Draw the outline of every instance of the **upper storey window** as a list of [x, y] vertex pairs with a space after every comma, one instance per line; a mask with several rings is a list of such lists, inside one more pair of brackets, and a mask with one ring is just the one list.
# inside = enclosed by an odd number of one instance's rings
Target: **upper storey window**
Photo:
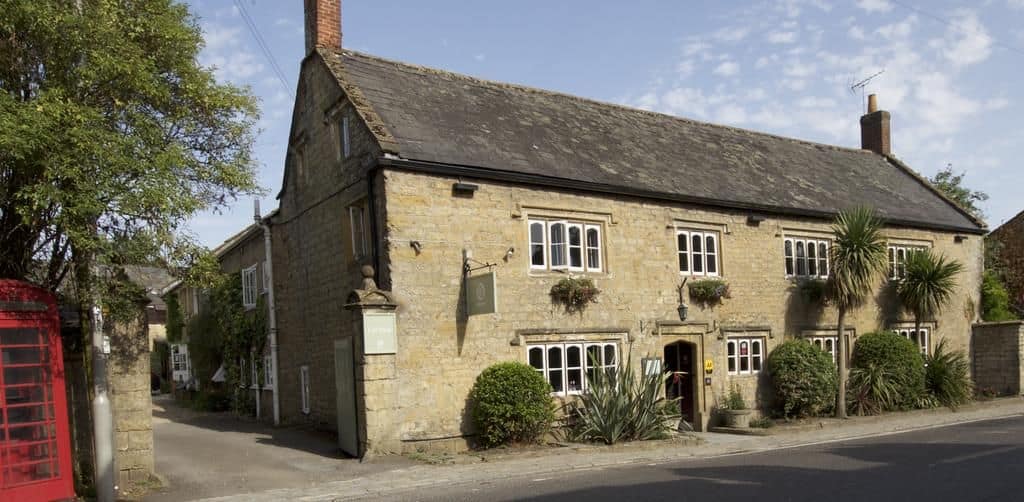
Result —
[[677, 230], [677, 244], [678, 264], [680, 273], [685, 275], [706, 276], [719, 276], [719, 233], [714, 231]]
[[595, 223], [565, 220], [529, 219], [529, 244], [531, 269], [542, 270], [564, 270], [586, 272], [599, 272], [603, 270], [601, 225]]

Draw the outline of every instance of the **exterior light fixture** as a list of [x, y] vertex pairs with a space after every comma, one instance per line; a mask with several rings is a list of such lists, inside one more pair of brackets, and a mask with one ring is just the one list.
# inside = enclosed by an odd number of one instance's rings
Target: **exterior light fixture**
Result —
[[967, 240], [968, 238], [967, 236], [958, 234], [954, 236], [954, 242], [957, 243], [962, 243], [962, 242]]
[[452, 190], [454, 195], [468, 197], [472, 197], [475, 191], [479, 190], [479, 185], [470, 183], [467, 183], [459, 181], [452, 185]]
[[685, 303], [683, 295], [683, 290], [685, 287], [688, 278], [684, 278], [682, 282], [677, 289], [679, 296], [679, 304], [677, 310], [679, 317], [680, 321], [686, 321], [688, 314], [688, 305]]
[[755, 215], [753, 214], [748, 216], [747, 221], [748, 225], [757, 226], [766, 219], [764, 215]]

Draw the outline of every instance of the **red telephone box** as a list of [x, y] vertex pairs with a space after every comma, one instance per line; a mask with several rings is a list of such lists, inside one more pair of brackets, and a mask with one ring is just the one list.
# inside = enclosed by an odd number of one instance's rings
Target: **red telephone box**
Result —
[[59, 320], [55, 296], [40, 288], [20, 281], [0, 280], [0, 501], [51, 501], [74, 498], [67, 410]]

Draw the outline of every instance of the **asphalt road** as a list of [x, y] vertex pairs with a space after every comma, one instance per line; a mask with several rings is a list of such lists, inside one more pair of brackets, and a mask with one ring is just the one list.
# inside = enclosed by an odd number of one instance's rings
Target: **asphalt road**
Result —
[[659, 500], [688, 501], [872, 501], [1024, 501], [1024, 417], [1013, 417], [842, 442], [835, 442], [757, 453], [689, 460], [662, 464], [620, 466], [573, 472], [536, 479], [510, 477], [496, 482], [447, 486], [394, 496], [391, 500], [484, 501], [526, 500], [549, 501], [580, 500], [594, 501]]

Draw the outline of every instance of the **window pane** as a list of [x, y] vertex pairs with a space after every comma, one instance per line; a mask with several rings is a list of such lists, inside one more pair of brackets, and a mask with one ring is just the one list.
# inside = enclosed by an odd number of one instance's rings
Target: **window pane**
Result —
[[604, 364], [608, 366], [612, 366], [616, 365], [616, 350], [614, 345], [609, 344], [604, 347], [604, 353], [605, 355], [604, 360]]
[[818, 269], [819, 275], [824, 276], [828, 276], [828, 251], [827, 244], [823, 243], [819, 243], [818, 248], [818, 252], [819, 264]]
[[706, 265], [707, 273], [712, 274], [717, 273], [717, 260], [715, 240], [714, 236], [707, 236], [705, 239]]
[[807, 248], [808, 258], [808, 274], [811, 276], [816, 276], [817, 272], [816, 245], [812, 242], [808, 242]]
[[571, 368], [578, 367], [582, 366], [581, 352], [581, 348], [578, 346], [570, 346], [566, 348], [566, 355], [567, 367]]
[[733, 341], [729, 341], [727, 344], [727, 352], [729, 356], [732, 356], [736, 354], [736, 343]]
[[544, 222], [531, 222], [530, 227], [531, 260], [531, 264], [537, 266], [545, 266], [544, 247]]
[[888, 248], [889, 266], [889, 274], [890, 278], [895, 278], [896, 271], [895, 250], [892, 246]]
[[727, 359], [728, 372], [733, 373], [737, 372], [736, 371], [736, 357], [732, 355], [730, 355]]
[[593, 270], [600, 270], [601, 266], [600, 259], [600, 241], [598, 229], [589, 227], [586, 230], [587, 252], [587, 268]]
[[902, 279], [905, 275], [905, 250], [902, 248], [897, 248], [897, 277]]
[[568, 382], [567, 389], [570, 392], [578, 392], [582, 391], [582, 376], [583, 374], [581, 369], [572, 369], [567, 371], [567, 378]]
[[550, 226], [551, 259], [551, 267], [566, 266], [566, 260], [565, 225], [561, 223], [557, 223]]
[[551, 370], [548, 375], [548, 379], [551, 386], [554, 392], [564, 392], [563, 381], [562, 382], [563, 370]]
[[803, 241], [796, 241], [796, 264], [797, 266], [796, 275], [801, 276], [807, 275], [806, 264], [805, 245]]
[[761, 355], [761, 342], [759, 341], [753, 341], [751, 345], [752, 347], [752, 354], [755, 355]]
[[568, 232], [569, 256], [569, 266], [575, 268], [583, 268], [582, 232], [582, 227], [579, 225], [568, 225]]
[[761, 359], [762, 359], [760, 355], [755, 355], [753, 356], [752, 357], [752, 370], [755, 371], [760, 371], [761, 369]]
[[749, 357], [740, 356], [739, 360], [740, 366], [740, 371], [742, 372], [746, 372], [750, 370], [749, 366], [750, 362]]
[[587, 356], [586, 361], [588, 367], [600, 366], [602, 362], [601, 355], [601, 347], [598, 345], [591, 345], [586, 348], [586, 352]]
[[561, 347], [558, 346], [554, 347], [548, 347], [548, 368], [553, 370], [562, 368], [563, 364], [562, 357], [562, 351]]
[[529, 350], [529, 364], [534, 368], [540, 370], [544, 370], [543, 353], [543, 347], [531, 347]]
[[794, 268], [793, 241], [788, 239], [784, 241], [784, 254], [786, 275], [794, 275]]
[[682, 272], [689, 272], [688, 236], [684, 233], [677, 234], [677, 239], [679, 262], [679, 270]]

